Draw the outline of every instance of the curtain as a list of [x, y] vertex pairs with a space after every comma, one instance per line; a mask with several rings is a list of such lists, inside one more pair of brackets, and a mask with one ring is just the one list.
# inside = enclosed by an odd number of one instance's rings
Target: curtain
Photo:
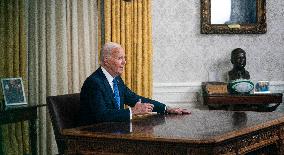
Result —
[[[24, 7], [24, 1], [20, 0], [1, 0], [0, 3], [0, 67], [0, 78], [22, 77], [24, 85], [27, 85], [26, 75], [27, 67], [26, 63], [27, 59], [25, 26], [26, 26], [25, 20]], [[29, 153], [28, 136], [28, 122], [21, 122], [13, 124], [3, 125], [0, 128], [0, 154], [22, 155]], [[3, 107], [3, 94], [1, 91], [0, 98], [0, 107], [4, 108]]]
[[[46, 97], [52, 95], [57, 95], [71, 93], [78, 93], [85, 79], [98, 67], [97, 26], [97, 5], [96, 0], [51, 0], [47, 1], [43, 0], [28, 0], [28, 22], [29, 20], [28, 29], [28, 79], [29, 83], [28, 87], [29, 95], [29, 102], [37, 105], [46, 104]], [[57, 147], [54, 138], [52, 127], [47, 109], [45, 107], [39, 109], [39, 117], [38, 142], [39, 154], [57, 154]]]
[[126, 84], [133, 90], [138, 94], [147, 97], [151, 97], [152, 95], [152, 52], [152, 35], [151, 4], [151, 0], [133, 0], [129, 2], [121, 0], [98, 0], [98, 7], [100, 12], [99, 17], [99, 31], [101, 35], [99, 35], [100, 48], [105, 42], [111, 42], [109, 41], [120, 43], [125, 50], [126, 54], [126, 65], [124, 74], [122, 76]]

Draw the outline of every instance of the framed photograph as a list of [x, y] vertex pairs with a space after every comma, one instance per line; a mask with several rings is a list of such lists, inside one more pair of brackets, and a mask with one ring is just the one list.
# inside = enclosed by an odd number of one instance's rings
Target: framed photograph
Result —
[[5, 102], [5, 106], [26, 105], [27, 104], [25, 96], [25, 94], [22, 79], [23, 78], [4, 78], [2, 79], [1, 80], [2, 88]]
[[261, 93], [259, 94], [264, 93], [270, 93], [269, 86], [270, 86], [269, 81], [258, 81], [255, 85], [255, 92], [253, 93]]

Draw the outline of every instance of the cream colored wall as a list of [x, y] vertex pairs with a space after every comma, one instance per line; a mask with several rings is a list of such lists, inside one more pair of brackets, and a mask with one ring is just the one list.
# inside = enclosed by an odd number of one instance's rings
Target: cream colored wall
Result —
[[[209, 80], [208, 73], [217, 73], [222, 81], [225, 81], [227, 71], [231, 69], [230, 56], [231, 51], [236, 48], [243, 48], [247, 53], [247, 64], [246, 68], [250, 73], [252, 81], [265, 80], [272, 81], [273, 87], [278, 92], [284, 92], [284, 9], [284, 1], [266, 1], [267, 15], [267, 34], [239, 34], [235, 35], [229, 34], [220, 34], [210, 35], [200, 34], [200, 0], [152, 0], [153, 39], [153, 46], [154, 56], [153, 60], [154, 98], [167, 102], [175, 102], [186, 103], [196, 100], [196, 94], [188, 91], [197, 89], [196, 86], [200, 86], [200, 82]], [[168, 92], [169, 88], [174, 88], [175, 92]], [[179, 86], [187, 87], [185, 89]], [[171, 93], [174, 98], [176, 99], [171, 98]]]

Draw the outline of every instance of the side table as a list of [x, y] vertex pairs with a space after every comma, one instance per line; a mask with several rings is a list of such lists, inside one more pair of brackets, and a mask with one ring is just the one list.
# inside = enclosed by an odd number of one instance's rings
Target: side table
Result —
[[29, 121], [29, 132], [30, 146], [32, 154], [32, 155], [36, 155], [37, 153], [37, 127], [36, 123], [37, 117], [37, 108], [46, 105], [41, 105], [39, 106], [20, 106], [10, 107], [3, 110], [0, 110], [0, 125], [11, 123], [14, 123], [24, 121]]
[[223, 82], [203, 82], [202, 85], [202, 92], [204, 103], [204, 104], [209, 106], [209, 109], [228, 109], [229, 105], [233, 107], [234, 108], [230, 110], [239, 110], [260, 111], [265, 112], [270, 111], [274, 111], [282, 102], [283, 93], [278, 93], [256, 94], [229, 94], [227, 90], [227, 84]]

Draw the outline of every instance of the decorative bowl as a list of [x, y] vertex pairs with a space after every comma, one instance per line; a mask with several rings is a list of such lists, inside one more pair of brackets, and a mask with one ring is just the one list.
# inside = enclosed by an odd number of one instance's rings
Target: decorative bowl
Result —
[[236, 80], [230, 81], [228, 85], [228, 89], [230, 93], [241, 93], [239, 94], [245, 93], [249, 93], [254, 89], [254, 85], [253, 82], [247, 79], [238, 79]]

